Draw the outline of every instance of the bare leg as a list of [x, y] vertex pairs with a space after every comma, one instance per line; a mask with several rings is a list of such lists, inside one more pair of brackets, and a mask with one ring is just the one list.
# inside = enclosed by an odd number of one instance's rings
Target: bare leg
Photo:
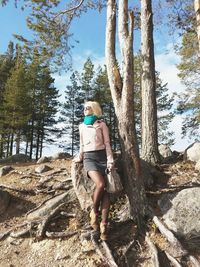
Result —
[[95, 213], [97, 214], [99, 210], [100, 203], [102, 199], [104, 191], [105, 185], [105, 180], [103, 176], [102, 176], [100, 172], [96, 171], [89, 171], [88, 174], [92, 180], [95, 184], [96, 186], [95, 190], [93, 194], [93, 208]]

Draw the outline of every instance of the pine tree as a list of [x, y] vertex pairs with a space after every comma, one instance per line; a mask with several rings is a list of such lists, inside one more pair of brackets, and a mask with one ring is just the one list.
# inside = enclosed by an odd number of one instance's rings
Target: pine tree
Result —
[[199, 79], [200, 73], [200, 63], [198, 55], [198, 44], [195, 31], [189, 30], [184, 33], [182, 40], [182, 45], [177, 49], [181, 57], [181, 61], [178, 65], [179, 72], [179, 76], [182, 82], [186, 87], [186, 91], [182, 94], [177, 96], [179, 98], [177, 112], [180, 114], [185, 114], [182, 126], [182, 132], [183, 136], [192, 136], [198, 140], [200, 137], [200, 111], [199, 107], [200, 99], [200, 83]]
[[4, 151], [6, 144], [5, 145], [6, 139], [6, 133], [4, 127], [5, 118], [3, 116], [4, 112], [3, 111], [4, 93], [5, 89], [5, 85], [7, 81], [8, 78], [10, 77], [12, 68], [13, 68], [15, 63], [14, 52], [14, 47], [12, 42], [9, 42], [8, 49], [7, 47], [7, 52], [4, 54], [0, 55], [0, 104], [1, 102], [0, 109], [0, 157], [1, 159], [4, 155]]
[[11, 75], [8, 79], [5, 85], [4, 102], [3, 106], [5, 123], [3, 127], [7, 129], [9, 138], [10, 140], [8, 144], [9, 148], [8, 149], [10, 156], [13, 152], [13, 144], [16, 140], [16, 153], [18, 154], [20, 151], [20, 145], [22, 134], [22, 128], [26, 125], [28, 121], [30, 116], [29, 111], [29, 102], [30, 100], [28, 94], [27, 95], [26, 80], [25, 63], [21, 53], [20, 48], [18, 48], [17, 55], [16, 63]]
[[69, 151], [73, 156], [75, 151], [76, 152], [77, 152], [79, 148], [79, 131], [78, 127], [81, 122], [83, 118], [83, 110], [84, 94], [82, 90], [80, 85], [78, 85], [78, 76], [79, 76], [78, 72], [73, 72], [71, 76], [70, 77], [70, 85], [67, 85], [65, 93], [65, 101], [62, 108], [61, 115], [62, 115], [61, 120], [64, 124], [62, 131], [65, 136], [67, 135], [66, 139], [66, 143], [64, 145], [65, 150]]
[[57, 131], [54, 128], [57, 122], [56, 115], [58, 111], [59, 102], [58, 101], [59, 94], [57, 89], [54, 86], [54, 79], [51, 77], [49, 67], [44, 65], [39, 71], [38, 76], [38, 85], [39, 91], [38, 89], [35, 96], [37, 101], [34, 112], [35, 116], [34, 127], [35, 149], [35, 155], [36, 159], [42, 156], [42, 152], [45, 141], [46, 144], [51, 144], [55, 142], [53, 134]]
[[95, 72], [94, 71], [94, 66], [90, 58], [88, 58], [84, 64], [83, 69], [81, 75], [80, 84], [81, 82], [81, 88], [82, 90], [85, 94], [85, 100], [93, 99], [94, 97], [93, 81]]

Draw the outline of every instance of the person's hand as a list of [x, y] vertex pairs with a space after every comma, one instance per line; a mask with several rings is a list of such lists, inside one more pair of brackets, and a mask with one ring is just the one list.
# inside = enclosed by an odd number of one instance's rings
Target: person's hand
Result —
[[114, 165], [113, 163], [108, 163], [107, 166], [107, 168], [109, 172], [113, 169]]

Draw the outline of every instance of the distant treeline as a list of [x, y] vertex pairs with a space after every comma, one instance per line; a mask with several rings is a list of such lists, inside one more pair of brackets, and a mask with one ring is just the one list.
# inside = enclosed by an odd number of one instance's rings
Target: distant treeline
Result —
[[[96, 70], [90, 58], [87, 59], [81, 72], [72, 71], [69, 84], [66, 87], [64, 104], [59, 102], [59, 89], [55, 88], [49, 65], [43, 65], [40, 61], [40, 57], [36, 52], [29, 58], [25, 56], [18, 45], [14, 49], [13, 42], [9, 43], [7, 53], [0, 55], [0, 152], [0, 159], [18, 153], [24, 153], [31, 158], [37, 158], [41, 157], [44, 145], [55, 143], [73, 155], [78, 150], [79, 144], [79, 138], [78, 125], [83, 119], [83, 105], [85, 100], [97, 100], [101, 104], [103, 111], [103, 117], [110, 129], [111, 140], [114, 151], [120, 148], [118, 137], [117, 124], [108, 82], [107, 74], [105, 66], [99, 66]], [[157, 83], [157, 88], [158, 126], [159, 142], [173, 144], [173, 132], [169, 131], [168, 126], [174, 115], [170, 110], [173, 103], [173, 98], [168, 95], [167, 84], [163, 84], [159, 77], [159, 73], [156, 73]], [[141, 87], [140, 83], [141, 79], [141, 65], [140, 54], [134, 58], [135, 63], [134, 74], [134, 97], [133, 101], [135, 108], [135, 115], [138, 140], [140, 144], [141, 122]]]

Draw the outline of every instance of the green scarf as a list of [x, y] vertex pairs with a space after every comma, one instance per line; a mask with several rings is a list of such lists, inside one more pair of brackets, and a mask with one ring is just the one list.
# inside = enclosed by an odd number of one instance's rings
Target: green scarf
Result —
[[93, 125], [94, 123], [98, 118], [97, 116], [93, 114], [94, 115], [89, 115], [84, 117], [84, 124], [89, 125]]

